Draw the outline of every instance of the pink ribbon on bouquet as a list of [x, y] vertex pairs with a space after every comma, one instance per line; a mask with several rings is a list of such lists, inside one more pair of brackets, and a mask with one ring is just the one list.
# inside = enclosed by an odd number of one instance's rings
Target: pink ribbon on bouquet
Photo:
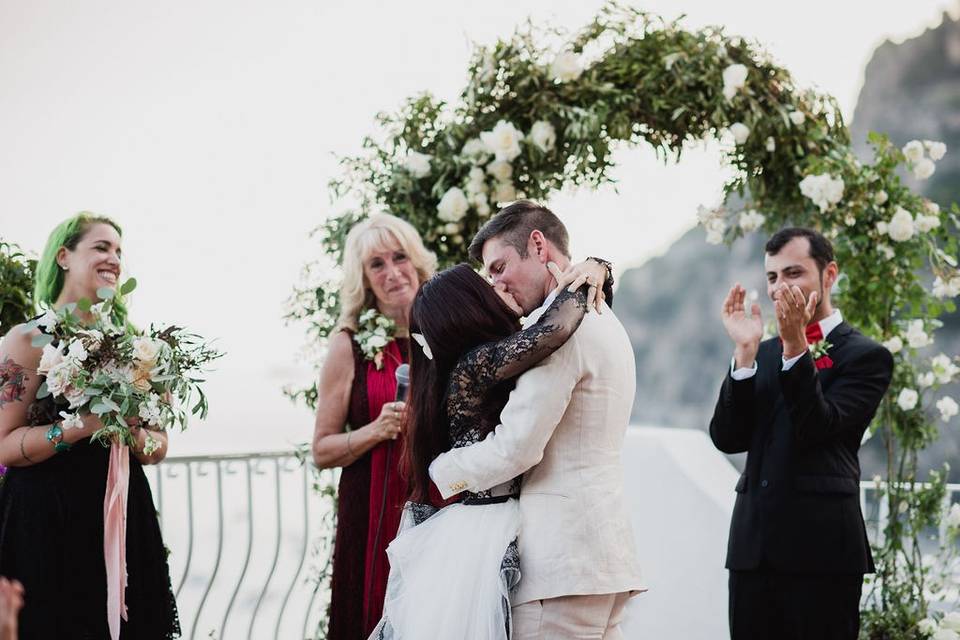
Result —
[[125, 599], [125, 591], [127, 584], [126, 549], [126, 520], [129, 483], [129, 458], [127, 445], [115, 441], [111, 444], [104, 504], [104, 553], [107, 583], [107, 605], [108, 621], [112, 640], [118, 640], [120, 633], [120, 619], [128, 620]]

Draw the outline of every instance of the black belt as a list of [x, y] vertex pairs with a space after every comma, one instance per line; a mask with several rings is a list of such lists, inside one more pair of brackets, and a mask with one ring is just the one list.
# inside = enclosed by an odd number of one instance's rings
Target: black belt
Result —
[[482, 505], [503, 503], [513, 498], [519, 498], [519, 494], [507, 494], [507, 495], [483, 497], [468, 497], [463, 500], [461, 504], [468, 505]]

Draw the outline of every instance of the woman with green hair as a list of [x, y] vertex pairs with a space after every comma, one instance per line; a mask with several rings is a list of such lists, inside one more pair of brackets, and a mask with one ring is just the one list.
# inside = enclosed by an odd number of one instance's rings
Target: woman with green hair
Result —
[[[11, 329], [0, 343], [0, 463], [9, 467], [0, 495], [0, 574], [22, 582], [26, 597], [19, 624], [20, 638], [90, 638], [99, 640], [113, 637], [108, 620], [108, 573], [105, 562], [104, 531], [104, 496], [106, 492], [110, 450], [89, 438], [102, 425], [96, 415], [85, 415], [82, 428], [59, 428], [64, 407], [50, 395], [37, 399], [37, 392], [45, 377], [37, 372], [42, 351], [31, 343], [45, 328], [27, 329], [21, 324]], [[127, 571], [125, 587], [119, 587], [120, 617], [119, 638], [164, 640], [180, 636], [179, 622], [166, 557], [152, 495], [141, 465], [158, 463], [166, 455], [166, 433], [151, 434], [160, 444], [159, 450], [145, 454], [146, 434], [138, 428], [137, 445], [130, 450], [125, 549]], [[106, 287], [116, 290], [121, 276], [121, 228], [110, 219], [83, 212], [59, 224], [50, 235], [36, 270], [35, 301], [42, 307], [58, 309], [83, 298], [98, 302], [97, 290]], [[123, 302], [114, 306], [114, 321], [121, 325], [128, 323]]]

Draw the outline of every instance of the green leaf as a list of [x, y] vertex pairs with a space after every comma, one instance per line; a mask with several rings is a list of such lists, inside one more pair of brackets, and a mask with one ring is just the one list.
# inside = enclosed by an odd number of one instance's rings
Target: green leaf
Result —
[[120, 290], [121, 295], [126, 295], [134, 291], [137, 285], [137, 280], [134, 278], [130, 278], [121, 285]]
[[36, 393], [35, 398], [38, 400], [45, 398], [51, 394], [48, 388], [46, 380], [44, 380], [39, 387]]
[[89, 312], [92, 306], [92, 302], [87, 298], [81, 298], [77, 303], [77, 307], [80, 311], [85, 312]]
[[110, 412], [110, 408], [105, 404], [101, 401], [92, 404], [89, 410], [93, 413], [99, 416]]
[[116, 294], [115, 290], [111, 288], [107, 287], [102, 287], [97, 289], [97, 296], [102, 300], [106, 300], [114, 298]]
[[53, 342], [54, 336], [45, 333], [41, 333], [32, 337], [31, 341], [31, 345], [36, 348], [41, 348]]

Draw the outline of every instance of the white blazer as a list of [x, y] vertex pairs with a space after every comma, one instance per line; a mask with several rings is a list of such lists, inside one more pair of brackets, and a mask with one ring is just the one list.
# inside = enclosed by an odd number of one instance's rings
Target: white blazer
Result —
[[591, 310], [570, 339], [553, 354], [520, 376], [501, 415], [501, 424], [481, 442], [444, 453], [431, 464], [430, 474], [444, 498], [465, 490], [487, 490], [524, 473], [520, 499], [521, 523], [519, 546], [522, 578], [512, 604], [563, 596], [607, 594], [642, 590], [632, 531], [623, 504], [622, 446], [635, 394], [635, 359], [627, 333], [608, 306], [601, 315]]

